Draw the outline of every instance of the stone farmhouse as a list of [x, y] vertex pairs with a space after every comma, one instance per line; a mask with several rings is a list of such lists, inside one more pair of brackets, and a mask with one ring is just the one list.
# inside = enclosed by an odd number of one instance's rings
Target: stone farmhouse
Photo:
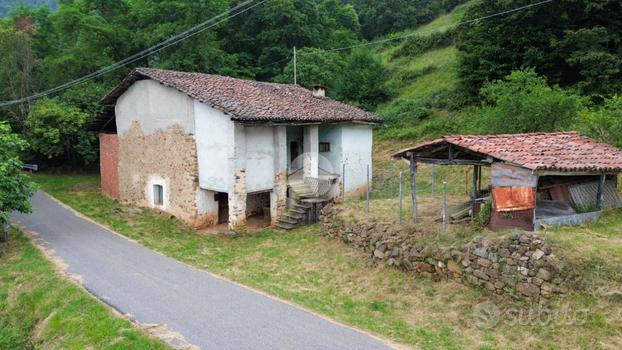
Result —
[[340, 196], [359, 195], [366, 187], [366, 180], [372, 164], [372, 126], [383, 121], [380, 117], [354, 107], [326, 98], [322, 86], [311, 91], [296, 85], [269, 83], [238, 79], [223, 76], [144, 68], [137, 68], [100, 102], [107, 108], [95, 120], [93, 127], [100, 132], [101, 173], [102, 191], [108, 196], [133, 205], [156, 208], [174, 215], [196, 228], [228, 223], [229, 228], [245, 226], [248, 217], [262, 217], [266, 222], [287, 229], [309, 221], [325, 201]]

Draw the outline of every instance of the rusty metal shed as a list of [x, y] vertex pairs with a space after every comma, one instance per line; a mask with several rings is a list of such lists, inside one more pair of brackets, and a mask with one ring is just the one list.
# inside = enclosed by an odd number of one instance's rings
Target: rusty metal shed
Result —
[[[463, 135], [447, 136], [396, 152], [392, 158], [410, 161], [411, 179], [415, 177], [418, 162], [441, 165], [464, 165], [473, 166], [473, 188], [471, 193], [472, 213], [478, 212], [482, 196], [489, 192], [492, 199], [492, 212], [489, 227], [494, 230], [517, 227], [527, 230], [536, 230], [543, 225], [581, 224], [598, 218], [602, 209], [622, 206], [617, 189], [617, 174], [622, 172], [622, 150], [573, 132], [505, 134], [491, 135]], [[489, 189], [481, 189], [481, 166], [491, 167], [491, 183]]]

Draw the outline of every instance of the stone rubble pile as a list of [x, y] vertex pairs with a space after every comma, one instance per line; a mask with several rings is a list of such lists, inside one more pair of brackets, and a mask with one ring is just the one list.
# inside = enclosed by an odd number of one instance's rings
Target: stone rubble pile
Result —
[[478, 236], [467, 243], [449, 248], [439, 248], [430, 243], [430, 238], [412, 227], [376, 222], [370, 219], [360, 220], [340, 216], [341, 209], [334, 206], [327, 206], [322, 210], [321, 225], [321, 235], [339, 239], [369, 253], [371, 260], [415, 272], [433, 279], [450, 278], [469, 284], [480, 286], [491, 292], [499, 294], [508, 294], [516, 298], [527, 298], [536, 299], [560, 292], [562, 263], [552, 252], [550, 244], [532, 233], [522, 232], [511, 233], [509, 237], [490, 239]]

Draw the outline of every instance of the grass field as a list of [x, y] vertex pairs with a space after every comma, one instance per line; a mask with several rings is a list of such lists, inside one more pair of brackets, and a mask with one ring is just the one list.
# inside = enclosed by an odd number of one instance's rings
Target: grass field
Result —
[[170, 349], [167, 345], [149, 337], [146, 333], [138, 329], [128, 321], [114, 315], [110, 309], [93, 298], [88, 293], [59, 274], [39, 250], [32, 245], [24, 234], [17, 230], [11, 230], [9, 243], [0, 243], [0, 349], [146, 349]]
[[[559, 240], [559, 245], [567, 250], [564, 255], [578, 275], [576, 287], [550, 301], [543, 309], [559, 315], [570, 315], [576, 319], [559, 320], [563, 316], [554, 316], [550, 322], [541, 322], [529, 315], [541, 315], [543, 307], [486, 294], [482, 291], [450, 281], [436, 282], [388, 267], [371, 265], [367, 256], [339, 241], [319, 236], [317, 225], [283, 233], [267, 229], [230, 238], [211, 234], [201, 234], [186, 227], [170, 216], [147, 210], [140, 214], [99, 195], [98, 176], [62, 176], [38, 175], [34, 178], [44, 190], [86, 215], [155, 250], [187, 263], [293, 302], [337, 320], [409, 346], [426, 349], [494, 349], [517, 348], [554, 349], [560, 348], [615, 349], [622, 345], [622, 294], [619, 290], [622, 283], [619, 273], [622, 257], [620, 249], [622, 213], [609, 212], [601, 223], [579, 228], [554, 230], [543, 233]], [[480, 320], [489, 316], [476, 313], [479, 305], [494, 305], [502, 314], [495, 327], [488, 329], [478, 326]]]

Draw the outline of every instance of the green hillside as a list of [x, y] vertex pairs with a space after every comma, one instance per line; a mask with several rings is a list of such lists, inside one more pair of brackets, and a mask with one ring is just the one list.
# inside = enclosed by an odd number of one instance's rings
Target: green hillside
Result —
[[[453, 44], [443, 47], [433, 47], [420, 55], [395, 57], [398, 52], [408, 46], [414, 40], [406, 39], [395, 44], [383, 47], [375, 52], [390, 70], [393, 83], [399, 85], [399, 92], [397, 98], [410, 98], [415, 97], [420, 98], [443, 89], [454, 88], [456, 83], [456, 50]], [[414, 38], [426, 37], [441, 32], [445, 32], [453, 25], [459, 22], [472, 1], [456, 7], [451, 13], [442, 15], [432, 22], [422, 26], [413, 31], [393, 34], [392, 37], [414, 34]], [[404, 76], [415, 76], [415, 78], [399, 81]]]
[[[377, 113], [391, 119], [396, 110], [410, 117], [401, 124], [399, 129], [391, 128], [391, 122], [389, 119], [389, 131], [380, 132], [380, 139], [407, 138], [419, 138], [434, 137], [443, 131], [432, 124], [444, 124], [453, 113], [447, 110], [447, 106], [442, 106], [445, 101], [457, 88], [458, 81], [457, 64], [457, 50], [453, 41], [454, 34], [461, 29], [454, 25], [461, 21], [468, 7], [479, 0], [473, 0], [457, 7], [451, 12], [440, 16], [433, 21], [414, 30], [394, 34], [388, 37], [398, 37], [412, 34], [413, 37], [385, 44], [375, 50], [374, 54], [383, 62], [390, 74], [389, 86], [394, 89], [394, 97], [388, 102], [378, 107]], [[423, 118], [411, 117], [418, 114], [412, 107], [425, 105], [442, 105], [429, 109]], [[435, 37], [441, 38], [436, 42], [420, 45], [424, 50], [412, 50], [419, 43]]]

